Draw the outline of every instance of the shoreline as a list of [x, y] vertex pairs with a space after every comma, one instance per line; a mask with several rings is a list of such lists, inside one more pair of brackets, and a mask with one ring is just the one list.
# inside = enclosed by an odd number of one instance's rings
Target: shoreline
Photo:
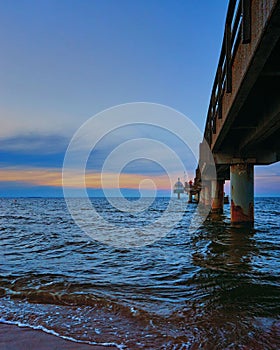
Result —
[[103, 350], [110, 349], [112, 350], [119, 349], [115, 346], [95, 345], [84, 343], [77, 342], [61, 338], [58, 336], [46, 333], [42, 330], [38, 330], [27, 327], [20, 327], [16, 325], [10, 324], [0, 323], [0, 346], [1, 350]]

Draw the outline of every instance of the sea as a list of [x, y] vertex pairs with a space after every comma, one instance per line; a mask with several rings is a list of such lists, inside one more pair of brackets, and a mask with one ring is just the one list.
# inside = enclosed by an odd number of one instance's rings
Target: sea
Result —
[[[170, 231], [157, 239], [138, 246], [116, 245], [89, 237], [74, 221], [63, 198], [0, 198], [0, 322], [35, 328], [67, 339], [92, 344], [114, 345], [120, 349], [166, 349], [170, 350], [197, 349], [280, 349], [280, 198], [255, 198], [255, 229], [230, 227], [230, 205], [225, 205], [224, 215], [209, 217], [193, 230], [188, 229], [196, 208], [196, 204], [188, 204], [185, 197], [180, 200], [167, 198], [155, 198], [145, 210], [135, 214], [115, 209], [106, 198], [91, 198], [91, 203], [98, 212], [116, 223], [113, 234], [117, 242], [123, 224], [127, 228], [140, 227], [160, 216], [166, 209], [170, 200], [184, 210], [182, 217]], [[108, 234], [106, 225], [97, 225], [98, 238]], [[80, 205], [82, 200], [73, 198], [73, 205]]]

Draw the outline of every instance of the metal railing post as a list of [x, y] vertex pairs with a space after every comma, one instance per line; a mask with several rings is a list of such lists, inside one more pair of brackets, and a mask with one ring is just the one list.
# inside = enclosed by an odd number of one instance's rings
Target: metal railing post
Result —
[[251, 0], [242, 0], [242, 43], [245, 44], [250, 43], [251, 39]]
[[227, 22], [226, 23], [226, 29], [225, 27], [226, 33], [226, 91], [227, 93], [231, 93], [232, 91], [232, 73], [231, 56], [232, 52], [231, 41], [231, 23]]

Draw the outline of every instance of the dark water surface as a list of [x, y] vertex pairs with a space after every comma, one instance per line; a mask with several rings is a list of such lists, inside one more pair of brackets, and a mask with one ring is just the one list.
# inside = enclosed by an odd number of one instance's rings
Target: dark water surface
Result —
[[[229, 207], [225, 206], [225, 215], [215, 220], [209, 219], [194, 233], [190, 234], [187, 229], [194, 206], [188, 205], [183, 219], [167, 236], [152, 244], [132, 249], [112, 247], [92, 240], [76, 226], [67, 210], [64, 199], [33, 199], [0, 199], [0, 321], [10, 323], [27, 325], [72, 338], [93, 343], [113, 343], [124, 349], [280, 349], [280, 198], [255, 199], [255, 230], [239, 230], [229, 227]], [[156, 199], [147, 211], [140, 216], [126, 215], [112, 209], [105, 199], [92, 199], [95, 208], [117, 222], [140, 225], [161, 213], [166, 207], [168, 199]]]

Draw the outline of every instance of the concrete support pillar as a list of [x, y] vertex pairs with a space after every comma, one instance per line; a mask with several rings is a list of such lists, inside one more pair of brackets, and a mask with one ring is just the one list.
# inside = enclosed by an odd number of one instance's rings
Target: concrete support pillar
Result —
[[211, 204], [211, 182], [207, 182], [205, 186], [205, 190], [204, 195], [205, 195], [204, 202], [206, 206], [212, 205]]
[[199, 199], [199, 203], [203, 205], [205, 204], [205, 189], [206, 188], [202, 187], [201, 188]]
[[190, 180], [188, 184], [188, 203], [193, 203], [193, 182]]
[[230, 174], [231, 196], [231, 221], [232, 225], [237, 226], [253, 226], [254, 218], [254, 165], [252, 164], [242, 163], [244, 164], [235, 164], [230, 166]]
[[196, 203], [199, 203], [200, 201], [200, 191], [197, 191], [195, 195], [195, 199]]
[[214, 213], [221, 214], [223, 213], [224, 199], [224, 180], [218, 179], [217, 181], [213, 181], [212, 186], [212, 201], [211, 212]]

